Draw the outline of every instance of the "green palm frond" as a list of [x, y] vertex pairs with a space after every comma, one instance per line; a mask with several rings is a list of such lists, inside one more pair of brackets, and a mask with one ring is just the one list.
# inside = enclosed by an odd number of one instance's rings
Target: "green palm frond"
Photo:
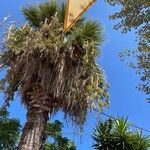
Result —
[[76, 42], [80, 42], [78, 43], [82, 44], [86, 42], [90, 42], [88, 43], [92, 42], [96, 45], [97, 45], [101, 44], [104, 39], [103, 40], [103, 36], [99, 36], [103, 34], [103, 30], [101, 25], [98, 23], [94, 21], [90, 21], [84, 22], [84, 17], [82, 21], [78, 26], [75, 26], [71, 33], [71, 34]]
[[129, 131], [130, 123], [129, 123], [127, 118], [122, 118], [124, 117], [120, 118], [119, 119], [115, 121], [114, 130], [115, 130], [115, 134], [117, 134], [121, 136], [124, 135], [128, 135], [126, 134], [130, 132]]
[[56, 1], [51, 1], [51, 2], [43, 4], [40, 4], [39, 7], [40, 12], [39, 13], [39, 18], [41, 21], [41, 22], [45, 20], [46, 19], [51, 19], [51, 17], [55, 15], [58, 9], [58, 5], [57, 5]]
[[58, 7], [56, 1], [52, 1], [44, 4], [37, 5], [31, 6], [33, 5], [28, 5], [22, 8], [22, 10], [21, 10], [23, 14], [32, 26], [39, 27], [41, 23], [45, 21], [45, 19], [50, 20], [51, 20], [51, 17], [55, 15], [58, 9]]
[[22, 8], [22, 10], [21, 10], [26, 19], [28, 20], [31, 25], [38, 27], [40, 23], [39, 16], [39, 10], [38, 6], [35, 5], [35, 6], [28, 5], [28, 6]]
[[107, 149], [110, 150], [111, 146], [112, 148], [113, 142], [113, 137], [111, 133], [112, 133], [113, 125], [113, 121], [110, 119], [104, 122], [100, 122], [96, 128], [92, 136], [93, 140], [94, 140], [95, 144], [93, 144], [94, 149], [98, 150], [102, 149], [107, 150]]
[[58, 9], [58, 13], [59, 11], [58, 15], [59, 21], [64, 23], [65, 18], [66, 6], [64, 2], [63, 1], [61, 5]]
[[[52, 21], [51, 20], [51, 17], [54, 17], [52, 16], [57, 15], [59, 19], [60, 22], [64, 23], [65, 17], [66, 6], [64, 2], [63, 1], [61, 5], [58, 5], [56, 1], [55, 0], [47, 3], [36, 5], [32, 6], [34, 5], [28, 5], [22, 8], [21, 10], [23, 14], [32, 26], [37, 27], [38, 27], [42, 24], [40, 23], [44, 23], [47, 18], [48, 22]], [[85, 19], [83, 16], [81, 19], [80, 19], [76, 22], [76, 26], [81, 25]]]
[[136, 133], [134, 134], [132, 134], [133, 141], [134, 139], [136, 144], [137, 143], [138, 143], [135, 148], [135, 150], [144, 150], [142, 149], [146, 150], [148, 146], [149, 148], [150, 146], [150, 137], [148, 136], [143, 135], [142, 131], [136, 131]]

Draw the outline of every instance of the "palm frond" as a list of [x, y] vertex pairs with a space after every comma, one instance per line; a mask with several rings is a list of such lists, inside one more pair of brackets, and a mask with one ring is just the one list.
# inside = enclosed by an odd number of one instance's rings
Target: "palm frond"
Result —
[[65, 18], [66, 6], [66, 5], [63, 1], [58, 10], [59, 14], [58, 12], [58, 17], [61, 23], [62, 21], [64, 23]]
[[143, 135], [142, 131], [136, 131], [136, 133], [134, 134], [132, 134], [132, 139], [135, 140], [135, 143], [138, 143], [135, 148], [137, 150], [141, 149], [144, 150], [148, 148], [146, 147], [150, 147], [150, 136]]
[[39, 11], [40, 9], [39, 14], [39, 19], [42, 21], [40, 22], [45, 21], [45, 19], [51, 20], [51, 17], [55, 15], [58, 10], [58, 6], [56, 2], [57, 1], [52, 1], [44, 4], [40, 4], [39, 7]]
[[21, 10], [26, 19], [28, 20], [30, 24], [36, 27], [38, 27], [40, 23], [39, 16], [39, 7], [37, 5], [33, 6], [31, 5], [27, 5], [27, 6], [22, 8]]
[[131, 132], [129, 132], [130, 123], [129, 123], [127, 118], [122, 118], [124, 117], [117, 119], [115, 122], [115, 129], [114, 129], [116, 134], [121, 135], [119, 136], [126, 135]]
[[29, 22], [32, 26], [39, 27], [42, 22], [45, 22], [46, 18], [47, 20], [51, 20], [51, 17], [55, 15], [58, 9], [58, 5], [57, 5], [56, 1], [52, 1], [44, 4], [36, 5], [32, 6], [34, 5], [28, 5], [22, 8], [22, 10], [21, 10], [24, 15]]
[[90, 42], [89, 43], [93, 42], [95, 46], [96, 45], [100, 45], [103, 41], [103, 39], [104, 41], [103, 36], [99, 36], [103, 34], [103, 30], [101, 25], [99, 23], [92, 21], [86, 21], [85, 23], [83, 18], [81, 25], [80, 23], [77, 27], [76, 25], [75, 28], [71, 31], [71, 35], [75, 38], [73, 39], [78, 43], [82, 45], [83, 44], [86, 42]]

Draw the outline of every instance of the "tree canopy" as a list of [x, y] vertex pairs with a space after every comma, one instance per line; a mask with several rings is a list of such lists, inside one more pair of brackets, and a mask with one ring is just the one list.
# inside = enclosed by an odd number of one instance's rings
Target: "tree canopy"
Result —
[[[50, 122], [47, 123], [47, 126], [45, 132], [45, 138], [47, 139], [43, 146], [45, 150], [76, 150], [76, 147], [73, 141], [69, 140], [67, 137], [63, 137], [63, 135], [62, 131], [63, 125], [60, 121], [56, 120], [54, 123]], [[53, 142], [49, 142], [49, 139], [53, 139]]]
[[[119, 30], [117, 29], [122, 29], [122, 32], [125, 33], [132, 30], [133, 29], [135, 29], [137, 36], [137, 40], [138, 44], [137, 49], [133, 51], [131, 50], [126, 50], [121, 53], [121, 59], [128, 63], [131, 67], [135, 69], [137, 74], [139, 75], [142, 82], [139, 84], [138, 89], [142, 91], [149, 95], [150, 95], [150, 1], [148, 0], [128, 0], [124, 1], [116, 0], [104, 0], [108, 3], [113, 6], [117, 6], [118, 5], [120, 9], [119, 11], [111, 15], [110, 14], [110, 19], [118, 20], [118, 22], [114, 27], [114, 29]], [[130, 60], [132, 59], [132, 62], [128, 62], [129, 56], [132, 57]]]
[[[63, 33], [64, 13], [64, 4], [60, 5], [55, 2], [57, 1], [50, 1], [52, 2], [36, 5], [23, 6], [22, 11], [28, 22], [21, 26], [11, 26], [8, 31], [7, 35], [5, 39], [4, 48], [3, 52], [1, 53], [0, 62], [2, 64], [2, 68], [7, 69], [7, 74], [1, 81], [3, 91], [6, 95], [6, 102], [8, 102], [12, 99], [15, 92], [19, 92], [22, 98], [22, 102], [27, 106], [32, 105], [40, 106], [42, 101], [33, 100], [33, 97], [40, 97], [39, 93], [42, 95], [46, 94], [45, 98], [47, 99], [45, 103], [49, 106], [44, 107], [47, 111], [56, 112], [59, 108], [63, 110], [66, 116], [70, 116], [75, 123], [79, 124], [83, 124], [86, 119], [87, 109], [95, 106], [101, 109], [104, 107], [109, 105], [108, 98], [109, 97], [108, 90], [108, 85], [101, 67], [96, 62], [96, 58], [99, 54], [99, 47], [103, 41], [103, 30], [101, 25], [97, 22], [81, 18], [76, 24], [68, 33]], [[53, 99], [54, 100], [49, 103], [49, 99]]]
[[17, 146], [17, 144], [19, 140], [20, 131], [21, 127], [20, 121], [17, 119], [9, 118], [9, 113], [6, 109], [0, 108], [0, 149], [3, 150], [15, 150]]

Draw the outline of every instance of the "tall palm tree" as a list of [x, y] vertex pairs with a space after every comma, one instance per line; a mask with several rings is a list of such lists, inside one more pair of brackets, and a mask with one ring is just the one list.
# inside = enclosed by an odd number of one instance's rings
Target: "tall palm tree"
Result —
[[95, 130], [93, 135], [92, 136], [95, 142], [95, 144], [93, 144], [94, 149], [97, 150], [148, 150], [150, 147], [150, 137], [143, 135], [142, 132], [137, 131], [135, 132], [131, 130], [131, 125], [128, 121], [127, 119], [122, 118], [118, 118], [118, 120], [114, 120], [116, 121], [110, 119], [106, 121], [102, 122], [99, 123]]
[[70, 117], [75, 124], [81, 125], [85, 122], [88, 108], [92, 108], [94, 106], [99, 106], [100, 109], [108, 105], [108, 94], [107, 90], [108, 86], [101, 68], [95, 62], [99, 52], [99, 46], [103, 40], [102, 31], [102, 27], [96, 22], [87, 20], [83, 18], [79, 20], [73, 28], [67, 33], [63, 33], [63, 26], [65, 10], [64, 4], [58, 5], [55, 0], [48, 3], [30, 6], [30, 5], [22, 8], [23, 13], [28, 22], [19, 27], [11, 26], [6, 37], [4, 45], [4, 49], [1, 55], [0, 61], [4, 68], [7, 68], [6, 76], [1, 82], [2, 88], [6, 95], [6, 103], [13, 99], [14, 92], [20, 92], [22, 103], [27, 107], [27, 121], [23, 130], [19, 147], [19, 150], [39, 150], [42, 143], [43, 133], [49, 114], [51, 115], [59, 110], [63, 111], [66, 117]]

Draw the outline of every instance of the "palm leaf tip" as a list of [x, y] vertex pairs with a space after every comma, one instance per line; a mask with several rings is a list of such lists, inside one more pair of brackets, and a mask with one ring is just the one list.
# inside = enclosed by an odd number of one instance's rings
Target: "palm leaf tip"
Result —
[[102, 35], [101, 37], [102, 33], [103, 30], [102, 27], [98, 22], [92, 21], [88, 21], [87, 23], [86, 21], [84, 32], [86, 38], [87, 36], [89, 40], [94, 41], [98, 43], [100, 43], [102, 39]]
[[29, 22], [31, 25], [38, 27], [40, 22], [39, 23], [39, 18], [38, 14], [39, 16], [39, 11], [38, 6], [26, 5], [28, 6], [22, 7], [21, 11], [25, 17]]

